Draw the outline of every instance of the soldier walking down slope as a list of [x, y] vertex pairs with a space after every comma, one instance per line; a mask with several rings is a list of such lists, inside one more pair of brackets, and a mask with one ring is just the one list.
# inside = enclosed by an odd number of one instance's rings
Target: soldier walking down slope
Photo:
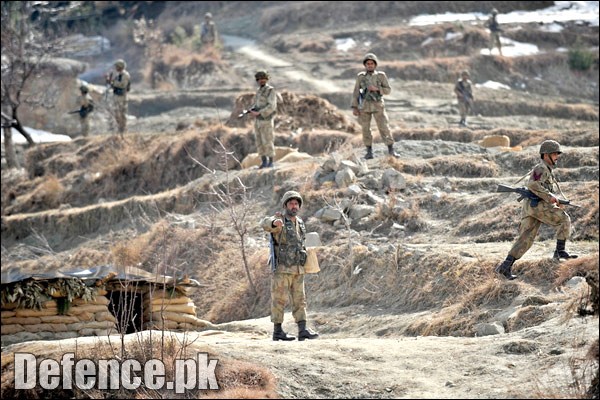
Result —
[[255, 101], [252, 107], [247, 111], [255, 118], [254, 129], [257, 150], [262, 162], [258, 169], [273, 167], [273, 163], [275, 154], [274, 139], [274, 120], [277, 109], [277, 97], [275, 89], [267, 83], [270, 77], [267, 71], [262, 70], [255, 73], [255, 77], [256, 81], [259, 86], [255, 96]]
[[127, 120], [128, 104], [127, 95], [130, 90], [130, 75], [128, 71], [126, 71], [126, 64], [124, 60], [120, 59], [114, 63], [116, 73], [110, 73], [106, 78], [107, 85], [113, 90], [113, 99], [114, 113], [118, 128], [118, 131], [121, 135], [127, 132]]
[[498, 10], [494, 8], [491, 12], [491, 14], [487, 22], [487, 26], [490, 31], [489, 52], [491, 56], [492, 52], [492, 48], [497, 47], [499, 52], [499, 55], [502, 56], [502, 51], [500, 39], [500, 33], [502, 30], [499, 25], [497, 18]]
[[577, 258], [577, 255], [569, 254], [565, 249], [565, 244], [571, 233], [571, 221], [570, 217], [559, 204], [559, 200], [554, 193], [562, 193], [553, 173], [556, 164], [562, 153], [559, 143], [553, 140], [546, 140], [541, 145], [539, 150], [541, 162], [535, 166], [529, 174], [529, 180], [526, 187], [541, 199], [535, 206], [527, 199], [523, 199], [522, 214], [519, 229], [519, 235], [509, 252], [505, 260], [495, 268], [496, 272], [511, 280], [516, 278], [511, 271], [514, 262], [522, 257], [531, 247], [542, 223], [555, 227], [557, 242], [553, 257], [557, 260], [564, 259]]
[[373, 159], [372, 146], [373, 138], [371, 132], [371, 118], [375, 119], [378, 129], [383, 141], [388, 146], [388, 155], [398, 158], [399, 156], [393, 149], [394, 140], [390, 132], [389, 125], [389, 119], [385, 107], [383, 96], [391, 93], [391, 88], [385, 72], [376, 70], [378, 60], [374, 53], [368, 53], [363, 60], [363, 64], [366, 70], [357, 74], [353, 93], [351, 106], [354, 115], [358, 117], [358, 121], [362, 128], [363, 143], [367, 150], [365, 159]]
[[461, 118], [459, 124], [466, 127], [467, 125], [466, 119], [470, 111], [471, 111], [474, 99], [472, 85], [469, 72], [465, 70], [461, 74], [461, 78], [457, 80], [456, 85], [455, 83], [454, 91], [457, 97], [459, 108]]
[[260, 225], [265, 231], [270, 233], [273, 247], [272, 252], [274, 257], [271, 261], [273, 271], [271, 283], [271, 320], [274, 324], [273, 340], [291, 341], [296, 338], [284, 332], [282, 326], [284, 315], [284, 310], [287, 300], [291, 297], [292, 314], [298, 326], [298, 340], [302, 341], [306, 339], [316, 339], [319, 335], [306, 326], [306, 301], [304, 281], [307, 254], [305, 245], [306, 229], [303, 220], [297, 215], [303, 203], [301, 195], [295, 191], [288, 191], [283, 195], [282, 202], [284, 213], [277, 213], [273, 216], [264, 217]]

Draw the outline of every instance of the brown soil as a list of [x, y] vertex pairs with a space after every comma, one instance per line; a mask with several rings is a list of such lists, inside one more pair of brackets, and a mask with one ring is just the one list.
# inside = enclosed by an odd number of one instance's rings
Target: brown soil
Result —
[[[131, 96], [131, 110], [163, 110], [129, 122], [131, 133], [121, 140], [105, 131], [67, 143], [40, 145], [26, 152], [25, 170], [2, 170], [2, 267], [36, 271], [119, 263], [114, 250], [122, 245], [130, 249], [129, 260], [148, 270], [167, 263], [174, 273], [188, 273], [206, 285], [194, 295], [199, 317], [213, 322], [214, 329], [188, 334], [199, 348], [207, 349], [225, 364], [235, 360], [265, 371], [263, 392], [237, 393], [230, 397], [338, 398], [583, 398], [597, 370], [598, 316], [598, 28], [567, 23], [561, 36], [545, 32], [531, 24], [507, 27], [507, 36], [548, 50], [545, 54], [513, 59], [478, 55], [488, 37], [482, 26], [462, 27], [456, 24], [414, 28], [405, 24], [409, 16], [432, 11], [433, 3], [374, 2], [368, 18], [355, 20], [368, 11], [352, 1], [332, 10], [324, 3], [241, 5], [225, 2], [220, 10], [182, 4], [168, 9], [157, 20], [166, 30], [201, 20], [204, 12], [212, 11], [223, 33], [257, 39], [251, 45], [224, 47], [215, 65], [196, 63], [196, 70], [177, 64], [178, 71], [213, 71], [191, 88], [172, 82], [167, 93], [153, 88], [150, 81], [141, 82]], [[322, 272], [307, 278], [309, 325], [321, 333], [319, 340], [287, 343], [271, 341], [266, 241], [255, 221], [276, 210], [283, 192], [300, 189], [306, 202], [302, 214], [310, 231], [318, 232], [324, 245], [318, 249]], [[376, 51], [394, 89], [385, 100], [400, 160], [388, 159], [376, 129], [375, 159], [365, 163], [375, 177], [360, 184], [384, 200], [373, 218], [337, 225], [321, 222], [314, 214], [327, 205], [340, 206], [349, 194], [330, 181], [318, 181], [320, 167], [334, 152], [344, 159], [361, 159], [364, 151], [358, 126], [348, 107], [354, 79], [366, 51]], [[561, 264], [550, 259], [554, 246], [554, 230], [543, 226], [531, 250], [515, 264], [516, 282], [499, 279], [493, 272], [516, 237], [520, 205], [513, 196], [494, 193], [496, 183], [514, 183], [537, 162], [537, 144], [546, 139], [558, 140], [565, 148], [557, 173], [563, 191], [582, 208], [568, 208], [574, 227], [568, 250], [582, 256]], [[255, 150], [251, 122], [236, 117], [251, 101], [254, 91], [253, 72], [267, 65], [282, 100], [276, 122], [276, 146], [294, 147], [315, 157], [297, 164], [279, 164], [269, 172], [241, 168], [239, 161]], [[226, 170], [249, 190], [241, 201], [247, 223], [246, 254], [258, 295], [254, 296], [246, 278], [228, 207], [216, 201], [215, 188], [227, 187]], [[469, 117], [469, 128], [458, 128], [458, 112], [452, 89], [459, 70], [468, 68], [475, 83], [493, 80], [511, 86], [511, 91], [476, 88], [475, 115]], [[589, 72], [570, 71], [564, 54], [552, 50], [576, 36], [594, 52], [596, 62]], [[30, 351], [43, 356], [53, 345], [64, 351], [75, 345], [73, 340], [2, 348], [3, 392], [9, 389], [10, 351]], [[378, 186], [382, 172], [390, 167], [402, 173], [407, 187], [395, 193]], [[488, 11], [491, 2], [453, 2], [437, 12]], [[507, 135], [511, 149], [486, 149], [478, 145], [487, 135]], [[548, 2], [493, 2], [500, 12], [546, 6]], [[356, 37], [359, 46], [346, 54], [333, 48], [334, 38]], [[481, 324], [498, 324], [506, 333], [481, 337]], [[463, 41], [444, 45], [440, 40], [449, 32], [463, 32]], [[295, 335], [292, 316], [286, 313], [284, 328]], [[360, 204], [373, 204], [365, 193], [351, 200]], [[221, 144], [236, 157], [223, 163]], [[169, 62], [160, 62], [163, 74], [169, 76]], [[427, 49], [419, 45], [427, 38], [434, 38]], [[373, 30], [371, 20], [381, 23]]]

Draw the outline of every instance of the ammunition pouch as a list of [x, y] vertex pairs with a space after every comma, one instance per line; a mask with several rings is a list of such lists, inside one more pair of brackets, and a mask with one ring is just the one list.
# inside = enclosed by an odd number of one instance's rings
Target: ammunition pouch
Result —
[[298, 265], [304, 266], [306, 263], [308, 256], [307, 252], [305, 250], [301, 250], [296, 253], [295, 262], [296, 260], [295, 264]]
[[380, 102], [381, 101], [383, 97], [380, 93], [376, 92], [367, 92], [365, 96], [365, 100], [370, 101], [376, 102]]
[[113, 93], [118, 96], [122, 96], [125, 95], [125, 89], [121, 88], [114, 87], [113, 89]]

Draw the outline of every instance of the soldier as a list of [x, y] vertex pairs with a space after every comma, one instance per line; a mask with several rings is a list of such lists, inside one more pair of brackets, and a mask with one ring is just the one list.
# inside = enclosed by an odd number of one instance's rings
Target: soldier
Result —
[[209, 45], [213, 46], [216, 44], [217, 36], [217, 32], [216, 25], [212, 19], [212, 15], [209, 11], [205, 15], [205, 20], [201, 27], [201, 35], [200, 37], [202, 45]]
[[457, 97], [461, 119], [458, 125], [467, 126], [466, 118], [472, 107], [472, 104], [474, 100], [472, 89], [472, 84], [469, 78], [470, 76], [469, 72], [465, 70], [461, 74], [461, 78], [457, 80], [456, 85], [455, 83], [454, 91]]
[[502, 30], [499, 26], [497, 19], [498, 10], [494, 8], [491, 12], [491, 16], [489, 18], [487, 22], [487, 26], [490, 31], [489, 52], [491, 56], [492, 50], [495, 45], [498, 49], [500, 56], [502, 56], [502, 52], [500, 38], [500, 33]]
[[553, 257], [557, 260], [575, 258], [579, 256], [570, 254], [565, 251], [565, 244], [571, 232], [571, 221], [569, 216], [560, 205], [555, 193], [555, 189], [564, 197], [552, 172], [561, 154], [560, 144], [553, 140], [546, 140], [541, 144], [539, 152], [542, 160], [529, 174], [528, 189], [542, 199], [534, 208], [526, 198], [523, 202], [522, 217], [520, 222], [519, 235], [509, 252], [505, 260], [495, 268], [496, 272], [511, 280], [517, 277], [511, 273], [512, 264], [524, 255], [532, 245], [542, 223], [549, 225], [556, 228], [557, 243]]
[[319, 337], [317, 333], [306, 327], [306, 300], [304, 283], [305, 265], [307, 257], [305, 243], [306, 229], [303, 221], [297, 214], [302, 206], [303, 200], [300, 194], [295, 191], [288, 191], [283, 195], [282, 202], [284, 214], [278, 212], [273, 216], [265, 217], [261, 222], [261, 227], [271, 234], [274, 258], [273, 262], [275, 266], [271, 282], [271, 320], [274, 324], [273, 341], [288, 341], [296, 339], [282, 330], [282, 326], [284, 315], [284, 310], [288, 297], [291, 296], [292, 308], [292, 314], [298, 326], [298, 340], [313, 339]]
[[375, 119], [380, 134], [383, 140], [388, 147], [388, 154], [397, 158], [400, 156], [394, 151], [393, 145], [394, 141], [389, 128], [389, 119], [385, 109], [383, 95], [387, 95], [391, 93], [391, 89], [385, 72], [379, 71], [375, 71], [378, 63], [377, 57], [374, 54], [370, 53], [364, 57], [363, 62], [365, 70], [357, 74], [351, 105], [354, 115], [358, 117], [358, 121], [362, 128], [363, 142], [367, 149], [365, 159], [373, 159], [372, 146], [373, 138], [371, 132], [371, 118]]
[[273, 160], [275, 155], [274, 140], [274, 119], [277, 109], [277, 96], [274, 88], [267, 83], [270, 77], [267, 71], [262, 70], [255, 73], [255, 78], [259, 87], [256, 94], [254, 103], [248, 112], [255, 118], [254, 129], [257, 150], [262, 162], [258, 169], [269, 167], [273, 167]]
[[90, 126], [90, 119], [89, 115], [93, 110], [93, 100], [89, 93], [89, 89], [87, 84], [82, 84], [79, 89], [81, 94], [79, 97], [79, 103], [80, 107], [79, 112], [81, 128], [81, 135], [86, 138], [89, 134]]
[[121, 135], [127, 132], [127, 120], [126, 118], [128, 110], [127, 94], [130, 89], [130, 74], [125, 70], [126, 64], [124, 60], [120, 59], [113, 64], [116, 70], [116, 74], [111, 72], [106, 78], [107, 85], [112, 88], [114, 97], [113, 96], [115, 117], [118, 127], [118, 131]]

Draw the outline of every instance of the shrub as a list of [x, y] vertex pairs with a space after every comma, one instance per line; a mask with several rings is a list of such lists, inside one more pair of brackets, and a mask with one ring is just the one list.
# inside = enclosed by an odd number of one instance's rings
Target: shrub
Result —
[[569, 50], [568, 61], [569, 65], [571, 69], [583, 71], [589, 70], [593, 63], [594, 59], [593, 53], [584, 49], [578, 48]]

